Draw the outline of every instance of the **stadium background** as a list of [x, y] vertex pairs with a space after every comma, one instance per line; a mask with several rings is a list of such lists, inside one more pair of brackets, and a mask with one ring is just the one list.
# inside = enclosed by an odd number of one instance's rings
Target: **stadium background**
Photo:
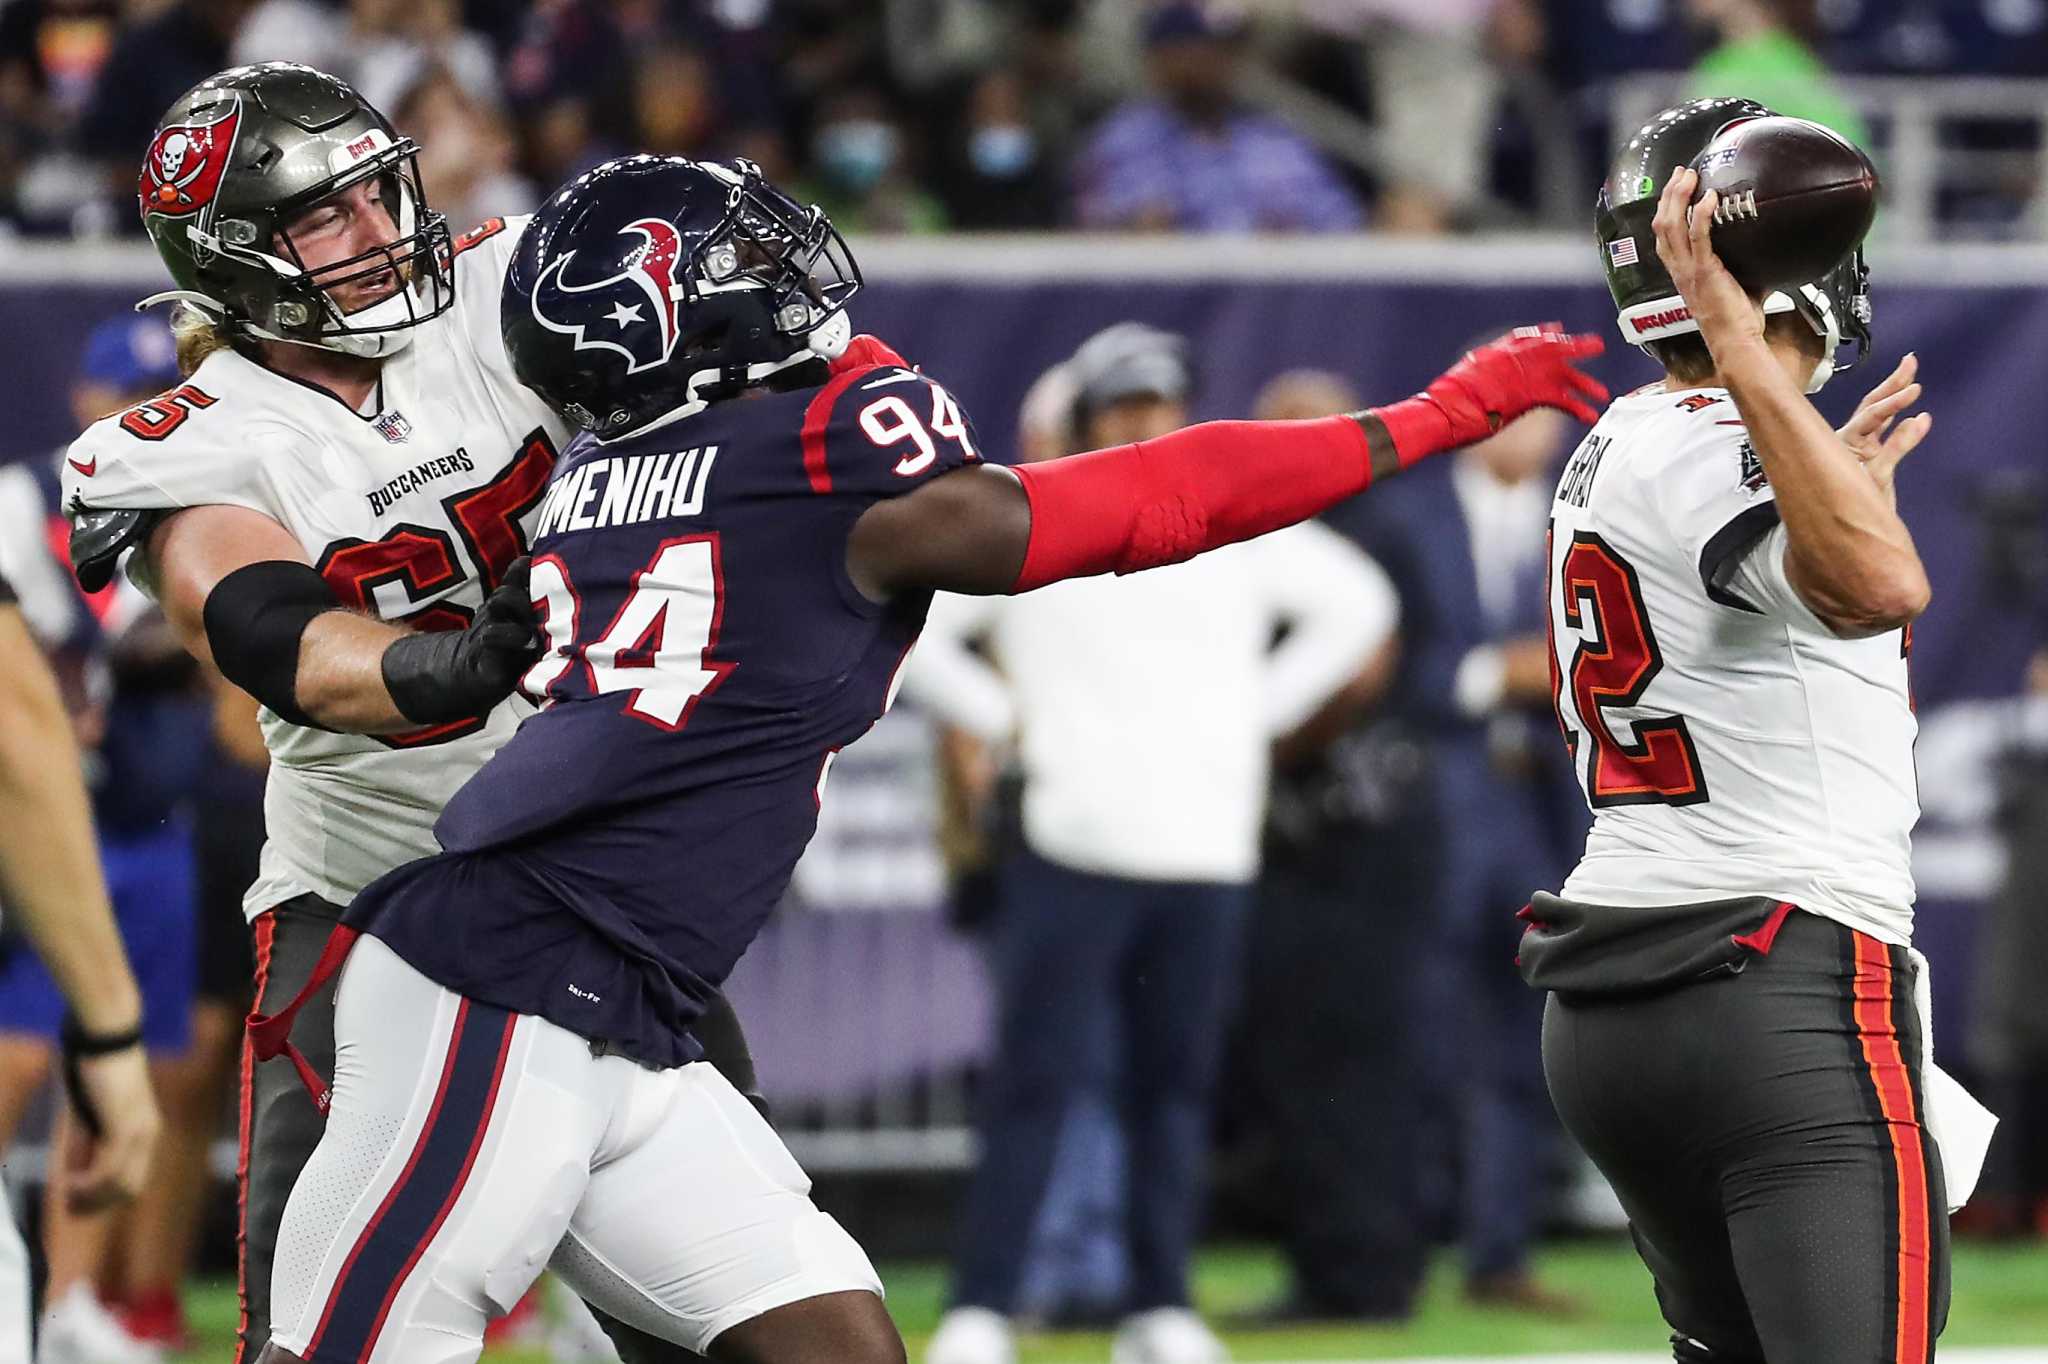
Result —
[[[749, 154], [838, 210], [870, 281], [855, 316], [957, 392], [993, 457], [1008, 458], [1024, 389], [1099, 327], [1134, 317], [1185, 334], [1201, 372], [1196, 417], [1244, 416], [1266, 379], [1299, 366], [1339, 372], [1373, 400], [1412, 391], [1476, 334], [1512, 321], [1549, 317], [1615, 338], [1585, 220], [1606, 150], [1643, 113], [1707, 80], [1700, 65], [1758, 13], [1799, 39], [1815, 64], [1800, 82], [1867, 128], [1892, 191], [1874, 243], [1877, 349], [1869, 368], [1835, 384], [1822, 403], [1834, 416], [1907, 348], [1919, 352], [1937, 432], [1902, 477], [1901, 502], [1928, 564], [1937, 604], [1915, 633], [1914, 676], [1921, 717], [1920, 942], [1937, 967], [1936, 1029], [1945, 1063], [1965, 1074], [1982, 1028], [1972, 983], [1988, 954], [1981, 907], [2004, 887], [2014, 790], [2039, 781], [2029, 757], [2048, 737], [2048, 704], [2029, 699], [2048, 591], [2048, 491], [2037, 399], [2048, 364], [2048, 7], [2035, 0], [1834, 0], [1816, 7], [1696, 0], [1483, 0], [1457, 7], [1446, 29], [1498, 97], [1475, 131], [1483, 174], [1471, 193], [1416, 210], [1395, 136], [1406, 126], [1371, 82], [1373, 48], [1431, 24], [1396, 2], [1262, 3], [1204, 21], [1240, 44], [1239, 90], [1312, 147], [1357, 208], [1356, 226], [1282, 234], [1204, 233], [1198, 217], [1135, 237], [1102, 218], [1088, 191], [1089, 133], [1144, 88], [1150, 6], [979, 0], [552, 0], [454, 5], [8, 0], [0, 19], [0, 329], [13, 398], [2, 458], [40, 457], [71, 435], [65, 393], [87, 331], [163, 281], [120, 196], [157, 108], [222, 56], [293, 56], [351, 70], [426, 144], [459, 140], [470, 161], [428, 169], [429, 198], [457, 218], [518, 210], [562, 175], [618, 149]], [[846, 755], [791, 901], [732, 984], [780, 1118], [832, 1206], [891, 1261], [897, 1310], [913, 1334], [936, 1314], [950, 1194], [973, 1156], [967, 1121], [991, 1006], [974, 945], [947, 925], [929, 722], [905, 707]], [[1546, 1253], [1545, 1271], [1595, 1305], [1577, 1324], [1460, 1311], [1444, 1288], [1408, 1330], [1232, 1337], [1253, 1358], [1654, 1348], [1658, 1335], [1641, 1269], [1566, 1179], [1557, 1206], [1559, 1229], [1582, 1235]], [[1953, 1341], [2048, 1347], [2048, 1260], [2028, 1237], [1964, 1244]], [[1241, 1217], [1218, 1228], [1234, 1244], [1204, 1262], [1204, 1305], [1249, 1309], [1279, 1285], [1271, 1257], [1234, 1241], [1259, 1228]], [[1035, 146], [1028, 183], [992, 187], [968, 136], [1011, 99]], [[1593, 368], [1617, 391], [1651, 378], [1647, 360], [1617, 345]], [[879, 126], [894, 152], [863, 191], [847, 183]], [[1047, 1336], [1034, 1356], [1093, 1357], [1101, 1339]], [[220, 1316], [218, 1281], [196, 1295], [195, 1324]], [[16, 1184], [35, 1175], [33, 1148], [7, 1163]]]

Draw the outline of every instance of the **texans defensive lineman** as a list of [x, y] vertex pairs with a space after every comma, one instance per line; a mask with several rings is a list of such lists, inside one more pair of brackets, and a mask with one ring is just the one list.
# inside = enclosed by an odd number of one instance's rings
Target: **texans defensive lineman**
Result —
[[[1841, 344], [1868, 345], [1870, 306], [1860, 247], [1816, 281], [1752, 300], [1712, 252], [1713, 195], [1688, 211], [1695, 157], [1725, 127], [1768, 110], [1722, 98], [1679, 106], [1646, 125], [1618, 158], [1601, 196], [1598, 233], [1623, 330], [1664, 365], [1665, 380], [1615, 401], [1566, 466], [1553, 503], [1550, 608], [1559, 717], [1595, 820], [1583, 857], [1558, 896], [1536, 895], [1520, 958], [1526, 979], [1550, 991], [1543, 1038], [1546, 1075], [1560, 1116], [1620, 1194], [1682, 1361], [1920, 1364], [1931, 1357], [1949, 1295], [1944, 1156], [1959, 1157], [1974, 1134], [1951, 1126], [1937, 1142], [1929, 1105], [1947, 1096], [1974, 1127], [1981, 1112], [1930, 1065], [1913, 956], [1909, 834], [1918, 812], [1907, 666], [1911, 624], [1929, 602], [1928, 578], [1894, 502], [1894, 469], [1927, 435], [1910, 355], [1836, 433], [1806, 398], [1832, 374]], [[1958, 1201], [1973, 1173], [1963, 1159], [1951, 1184]]]
[[[935, 589], [1014, 593], [1072, 576], [1150, 568], [1296, 521], [1427, 454], [1468, 442], [1537, 403], [1582, 413], [1599, 386], [1571, 365], [1600, 343], [1533, 327], [1469, 355], [1422, 395], [1370, 412], [1306, 422], [1218, 423], [1012, 472], [981, 463], [970, 423], [948, 391], [863, 337], [841, 355], [858, 270], [822, 212], [795, 204], [753, 169], [643, 156], [605, 164], [553, 196], [523, 232], [505, 282], [502, 326], [519, 376], [585, 431], [565, 454], [538, 512], [531, 585], [551, 646], [521, 685], [545, 705], [451, 801], [437, 828], [444, 852], [382, 878], [356, 899], [325, 960], [340, 971], [333, 1105], [326, 1136], [292, 1196], [276, 1265], [272, 1359], [406, 1364], [476, 1358], [482, 1328], [548, 1261], [588, 1299], [639, 1329], [721, 1359], [896, 1364], [903, 1352], [864, 1254], [808, 1197], [808, 1182], [772, 1132], [690, 1045], [690, 1022], [777, 903], [814, 828], [832, 757], [881, 715]], [[258, 1025], [274, 1046], [290, 1012]]]
[[[415, 147], [343, 82], [302, 66], [278, 63], [228, 70], [187, 91], [164, 116], [142, 163], [141, 215], [178, 288], [153, 300], [178, 302], [186, 383], [88, 430], [69, 453], [64, 492], [74, 520], [73, 559], [86, 586], [102, 584], [128, 553], [190, 648], [260, 700], [271, 759], [261, 875], [246, 897], [257, 948], [259, 1010], [299, 993], [342, 906], [379, 873], [434, 850], [432, 823], [448, 799], [531, 710], [507, 694], [538, 652], [520, 559], [567, 426], [514, 376], [497, 328], [498, 292], [518, 226], [494, 220], [456, 240], [420, 194]], [[286, 1196], [320, 1135], [323, 1120], [288, 1065], [243, 1063], [242, 1353], [252, 1359], [268, 1337], [271, 1258]], [[307, 1010], [299, 1042], [322, 1070], [331, 1064], [330, 998]], [[743, 1051], [726, 1045], [718, 1057], [749, 1085]]]

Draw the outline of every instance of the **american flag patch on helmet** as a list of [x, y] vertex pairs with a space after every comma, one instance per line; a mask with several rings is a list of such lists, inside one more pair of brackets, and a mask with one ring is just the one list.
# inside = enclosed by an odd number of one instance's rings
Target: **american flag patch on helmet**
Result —
[[1637, 245], [1633, 236], [1627, 236], [1608, 243], [1608, 249], [1611, 265], [1616, 268], [1636, 265], [1639, 260]]

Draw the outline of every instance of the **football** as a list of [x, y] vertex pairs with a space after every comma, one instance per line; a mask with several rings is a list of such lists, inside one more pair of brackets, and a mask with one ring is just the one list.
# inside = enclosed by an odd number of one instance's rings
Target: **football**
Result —
[[1713, 247], [1740, 283], [1754, 293], [1816, 280], [1859, 244], [1874, 221], [1879, 179], [1869, 158], [1853, 143], [1815, 122], [1775, 115], [1739, 121], [1718, 134], [1693, 163], [1700, 176], [1695, 202], [1711, 189], [1720, 194], [1712, 235]]

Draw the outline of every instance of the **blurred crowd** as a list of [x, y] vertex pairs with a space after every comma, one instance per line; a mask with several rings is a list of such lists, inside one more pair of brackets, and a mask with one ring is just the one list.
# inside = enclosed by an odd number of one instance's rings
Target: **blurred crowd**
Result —
[[[424, 145], [430, 197], [457, 225], [519, 210], [576, 172], [624, 149], [752, 158], [857, 233], [1079, 227], [1106, 230], [1438, 231], [1529, 222], [1561, 187], [1574, 206], [1589, 197], [1608, 143], [1612, 82], [1647, 71], [1717, 93], [1749, 95], [1861, 138], [1865, 123], [1827, 73], [2048, 76], [2048, 8], [2021, 0], [1267, 0], [1245, 6], [1191, 0], [6, 0], [0, 7], [0, 219], [20, 233], [93, 237], [135, 233], [134, 168], [156, 117], [187, 86], [229, 63], [292, 58], [344, 75]], [[1968, 135], [2024, 150], [2039, 128], [1991, 126]], [[1996, 199], [2018, 201], [2032, 186], [2008, 185]]]

